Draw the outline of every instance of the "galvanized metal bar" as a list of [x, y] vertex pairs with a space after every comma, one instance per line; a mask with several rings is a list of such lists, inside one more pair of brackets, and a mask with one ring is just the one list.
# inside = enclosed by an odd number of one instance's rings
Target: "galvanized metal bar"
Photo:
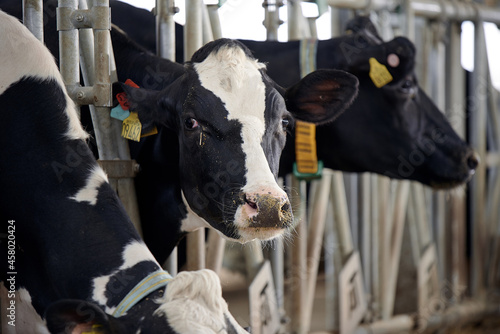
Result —
[[328, 170], [323, 170], [322, 179], [313, 181], [316, 185], [314, 196], [311, 200], [311, 215], [309, 221], [309, 226], [307, 238], [307, 261], [306, 298], [305, 306], [306, 313], [303, 325], [308, 331], [310, 328], [317, 276], [324, 231], [327, 210], [331, 186], [332, 176], [332, 171]]
[[335, 223], [333, 210], [333, 206], [329, 204], [328, 209], [324, 238], [324, 254], [325, 288], [325, 315], [325, 330], [330, 331], [338, 330], [340, 326], [340, 312], [339, 308], [340, 300], [339, 276], [342, 266], [342, 255], [340, 249], [340, 243], [338, 239], [338, 235], [335, 230]]
[[176, 47], [175, 32], [175, 25], [174, 16], [177, 11], [174, 0], [156, 0], [156, 38], [157, 53], [160, 57], [174, 61], [176, 61], [175, 56]]
[[222, 34], [220, 19], [218, 12], [218, 5], [206, 5], [208, 13], [208, 16], [211, 28], [212, 34], [212, 38], [215, 39], [219, 39], [223, 37]]
[[305, 310], [306, 298], [306, 285], [304, 283], [307, 278], [307, 233], [306, 210], [306, 198], [307, 190], [305, 181], [300, 181], [291, 174], [287, 178], [287, 184], [291, 184], [291, 190], [289, 194], [292, 204], [292, 208], [299, 208], [294, 211], [294, 223], [296, 227], [293, 244], [290, 244], [291, 248], [290, 252], [292, 261], [290, 272], [290, 278], [291, 284], [290, 288], [291, 316], [291, 321], [290, 326], [293, 333], [304, 334], [309, 331], [305, 326], [306, 308]]
[[[174, 15], [178, 10], [175, 6], [174, 0], [156, 0], [156, 43], [157, 55], [161, 57], [172, 61], [176, 61], [176, 50], [175, 27]], [[163, 266], [171, 275], [175, 275], [178, 270], [178, 262], [177, 260], [178, 256], [177, 247], [175, 247], [163, 265]]]
[[[59, 32], [59, 63], [60, 71], [66, 86], [68, 93], [73, 92], [79, 87], [80, 83], [79, 58], [78, 31], [73, 25], [71, 21], [71, 13], [78, 8], [78, 0], [58, 0], [58, 8], [56, 9], [57, 23], [57, 29]], [[75, 97], [70, 94], [73, 99]]]
[[[487, 109], [487, 100], [485, 95], [487, 87], [487, 58], [483, 22], [481, 21], [475, 21], [474, 51], [474, 70], [471, 88], [473, 93], [474, 103], [470, 112], [470, 143], [479, 155], [480, 161], [484, 161], [486, 156], [486, 137], [483, 130], [486, 129]], [[472, 263], [471, 278], [472, 290], [475, 295], [484, 295], [484, 290], [485, 264], [484, 260], [486, 255], [485, 251], [486, 231], [485, 213], [483, 209], [483, 204], [485, 203], [486, 181], [486, 166], [480, 163], [476, 169], [476, 173], [470, 184], [472, 197], [471, 209], [473, 221], [472, 234], [472, 250], [473, 254]]]
[[265, 13], [263, 24], [266, 28], [267, 34], [267, 41], [278, 41], [278, 30], [279, 26], [283, 23], [279, 17], [279, 8], [284, 5], [282, 0], [264, 0], [262, 6], [264, 7]]
[[[461, 52], [461, 23], [451, 22], [449, 28], [449, 40], [447, 53], [446, 70], [446, 107], [448, 119], [453, 127], [460, 137], [465, 138], [466, 129], [465, 100], [463, 92], [465, 85], [465, 74], [462, 69], [460, 56]], [[449, 241], [447, 245], [448, 250], [449, 268], [445, 279], [452, 284], [454, 291], [463, 286], [467, 286], [466, 263], [466, 198], [465, 189], [459, 188], [450, 193], [450, 202], [447, 223], [449, 227], [450, 235]]]
[[215, 230], [209, 230], [208, 233], [207, 249], [206, 254], [206, 268], [210, 269], [219, 274], [222, 266], [224, 250], [226, 242]]
[[[453, 21], [480, 20], [500, 24], [500, 9], [466, 1], [453, 1], [417, 0], [410, 0], [411, 10], [416, 16], [426, 17], [432, 19], [440, 19], [445, 18]], [[343, 8], [363, 10], [379, 10], [388, 8], [391, 9], [400, 3], [398, 1], [390, 0], [328, 0], [328, 5]]]
[[371, 277], [372, 269], [371, 255], [372, 253], [372, 226], [370, 217], [371, 207], [370, 184], [370, 176], [367, 172], [361, 175], [359, 198], [360, 204], [360, 224], [362, 232], [360, 243], [360, 249], [363, 272], [365, 273], [364, 278], [365, 282], [365, 291], [371, 295], [373, 294], [372, 290], [373, 286]]
[[190, 60], [190, 59], [194, 52], [198, 50], [203, 44], [202, 27], [202, 9], [201, 7], [203, 4], [201, 0], [186, 0], [186, 23], [184, 27], [184, 61]]
[[[189, 60], [194, 53], [203, 45], [202, 34], [202, 9], [201, 7], [203, 4], [201, 0], [188, 0], [185, 2], [186, 8], [186, 23], [184, 27], [184, 60]], [[199, 230], [192, 232], [187, 235], [187, 264], [188, 270], [197, 270], [205, 267], [205, 229], [199, 229]]]
[[211, 23], [207, 7], [204, 3], [201, 7], [202, 17], [202, 38], [203, 44], [205, 44], [209, 42], [214, 40], [214, 36], [213, 36]]
[[35, 37], [43, 43], [44, 39], [43, 20], [43, 0], [22, 0], [23, 16], [23, 22], [26, 27], [32, 32]]

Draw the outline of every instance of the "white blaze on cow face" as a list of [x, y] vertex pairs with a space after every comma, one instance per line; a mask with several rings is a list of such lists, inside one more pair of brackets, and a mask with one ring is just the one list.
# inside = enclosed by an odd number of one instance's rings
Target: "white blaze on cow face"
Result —
[[[106, 305], [108, 300], [105, 295], [106, 287], [109, 282], [111, 277], [121, 270], [124, 270], [130, 268], [143, 261], [148, 261], [157, 263], [153, 256], [144, 243], [134, 240], [125, 247], [122, 253], [123, 264], [118, 268], [108, 275], [101, 276], [93, 279], [93, 290], [92, 299], [96, 302], [102, 305]], [[105, 306], [105, 313], [111, 314], [115, 311], [116, 307], [111, 307]], [[159, 263], [157, 268], [160, 268]]]
[[[2, 74], [0, 77], [0, 95], [12, 84], [18, 81], [23, 77], [28, 76], [43, 79], [54, 79], [59, 83], [61, 88], [65, 91], [65, 85], [58, 69], [50, 52], [43, 44], [39, 43], [31, 32], [25, 27], [18, 24], [19, 22], [13, 17], [6, 14], [0, 10], [0, 30], [4, 38], [0, 38], [0, 64], [2, 64]], [[69, 120], [69, 128], [66, 135], [69, 139], [84, 139], [88, 138], [88, 134], [84, 131], [77, 115], [73, 102], [66, 93], [66, 107]]]
[[95, 205], [97, 202], [98, 190], [101, 185], [108, 182], [107, 176], [103, 170], [99, 167], [95, 167], [91, 172], [88, 178], [85, 186], [77, 192], [77, 194], [69, 198], [78, 202], [87, 202], [92, 205]]
[[[221, 99], [228, 113], [228, 120], [236, 120], [241, 124], [242, 150], [245, 155], [246, 184], [242, 188], [243, 193], [256, 193], [264, 191], [279, 197], [287, 198], [286, 194], [278, 185], [270, 168], [261, 144], [266, 128], [265, 114], [266, 104], [266, 88], [260, 70], [266, 66], [254, 59], [250, 59], [240, 48], [224, 47], [211, 54], [202, 62], [194, 65], [199, 77], [202, 86]], [[247, 227], [249, 218], [256, 213], [246, 213], [245, 209], [240, 206], [235, 217], [236, 224], [243, 222], [239, 227]]]

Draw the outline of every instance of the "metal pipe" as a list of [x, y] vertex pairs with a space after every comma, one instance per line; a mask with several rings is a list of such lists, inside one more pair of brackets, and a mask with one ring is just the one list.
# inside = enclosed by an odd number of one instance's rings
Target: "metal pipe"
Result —
[[201, 7], [202, 17], [202, 43], [205, 44], [209, 42], [214, 40], [214, 36], [213, 36], [211, 23], [210, 18], [207, 7], [204, 3]]
[[[184, 60], [189, 60], [192, 56], [202, 45], [202, 11], [201, 7], [203, 4], [201, 0], [187, 0], [185, 4], [186, 6], [186, 23], [184, 27]], [[187, 264], [188, 270], [195, 270], [205, 268], [205, 229], [201, 228], [199, 230], [192, 232], [187, 235]]]
[[283, 6], [283, 0], [264, 0], [262, 5], [265, 11], [265, 16], [263, 24], [266, 28], [267, 34], [267, 41], [278, 41], [278, 30], [279, 26], [283, 23], [279, 17], [279, 8]]
[[179, 10], [175, 7], [174, 0], [156, 0], [156, 34], [157, 54], [161, 57], [175, 62], [176, 41], [175, 38], [175, 26], [174, 15]]
[[23, 18], [23, 22], [26, 27], [32, 32], [35, 37], [43, 43], [44, 39], [43, 22], [43, 0], [22, 0]]
[[[475, 24], [474, 51], [474, 69], [471, 89], [473, 101], [472, 109], [470, 111], [470, 143], [479, 155], [480, 161], [485, 161], [486, 153], [486, 137], [483, 130], [486, 129], [487, 109], [487, 58], [483, 22], [478, 20]], [[484, 259], [486, 255], [485, 251], [486, 233], [485, 213], [483, 209], [483, 203], [485, 203], [486, 167], [484, 163], [478, 165], [475, 175], [470, 184], [472, 192], [472, 204], [471, 209], [473, 220], [472, 242], [473, 248], [471, 278], [472, 290], [475, 295], [482, 295], [484, 292], [484, 287], [485, 265]]]
[[[500, 24], [500, 9], [478, 4], [474, 2], [443, 1], [429, 0], [409, 0], [414, 15], [426, 17], [432, 19], [448, 19], [453, 21], [480, 20]], [[328, 0], [328, 5], [340, 8], [363, 10], [379, 10], [389, 8], [393, 8], [399, 1], [371, 0]]]
[[[179, 10], [175, 6], [174, 0], [156, 0], [156, 39], [157, 55], [161, 57], [172, 61], [176, 61], [176, 50], [175, 27], [174, 15]], [[177, 247], [175, 247], [163, 265], [164, 268], [172, 275], [176, 275], [178, 266], [177, 259]]]
[[218, 6], [216, 5], [206, 5], [208, 13], [209, 20], [213, 37], [213, 39], [218, 39], [222, 38], [222, 33], [220, 19], [218, 12]]

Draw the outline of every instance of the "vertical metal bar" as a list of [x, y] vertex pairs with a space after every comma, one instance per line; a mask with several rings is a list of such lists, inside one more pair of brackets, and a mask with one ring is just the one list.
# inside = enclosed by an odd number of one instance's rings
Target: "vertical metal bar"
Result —
[[201, 7], [203, 4], [201, 0], [186, 0], [186, 23], [184, 29], [184, 60], [186, 61], [190, 59], [194, 52], [198, 50], [203, 44], [202, 39], [202, 11]]
[[[446, 83], [447, 92], [446, 110], [448, 110], [448, 117], [451, 124], [460, 137], [465, 138], [465, 101], [463, 92], [465, 88], [465, 75], [462, 69], [460, 56], [461, 52], [461, 22], [451, 22], [450, 27], [449, 40], [447, 56]], [[454, 291], [458, 291], [459, 287], [467, 285], [466, 269], [466, 265], [465, 261], [466, 257], [466, 203], [465, 190], [461, 188], [454, 191], [450, 194], [450, 208], [447, 223], [450, 229], [450, 233], [449, 244], [447, 245], [450, 262], [449, 274], [444, 278], [451, 283]]]
[[221, 27], [220, 18], [218, 12], [218, 6], [216, 5], [207, 5], [208, 15], [211, 27], [212, 35], [213, 35], [213, 39], [218, 39], [222, 38], [222, 34]]
[[22, 0], [23, 12], [23, 22], [26, 27], [32, 32], [35, 37], [43, 43], [44, 39], [43, 22], [43, 0]]
[[332, 176], [332, 171], [328, 171], [324, 170], [321, 180], [311, 181], [317, 184], [314, 199], [311, 203], [312, 205], [307, 238], [307, 278], [305, 282], [307, 286], [306, 290], [305, 315], [303, 326], [308, 331], [310, 328], [317, 276], [324, 231], [327, 210], [331, 186]]
[[207, 7], [204, 3], [201, 7], [202, 15], [202, 40], [203, 44], [205, 44], [213, 40], [214, 40], [214, 35], [213, 37], [211, 22]]
[[304, 334], [308, 332], [304, 325], [305, 314], [306, 292], [304, 283], [307, 277], [307, 263], [306, 259], [307, 255], [307, 233], [306, 210], [306, 182], [297, 180], [294, 176], [291, 176], [291, 181], [286, 183], [292, 185], [291, 189], [297, 191], [296, 195], [292, 194], [291, 199], [293, 208], [299, 208], [298, 213], [296, 213], [294, 218], [296, 227], [296, 231], [291, 252], [292, 261], [291, 268], [291, 326], [292, 332], [298, 334]]
[[[174, 15], [176, 11], [174, 0], [156, 0], [156, 44], [158, 56], [172, 61], [176, 61], [176, 50], [175, 27]], [[163, 265], [164, 268], [172, 275], [176, 275], [178, 266], [177, 257], [177, 247], [175, 247]]]
[[360, 212], [359, 216], [361, 217], [360, 225], [362, 230], [362, 236], [360, 246], [363, 272], [365, 273], [364, 277], [365, 281], [365, 290], [369, 294], [373, 294], [372, 289], [372, 269], [371, 254], [373, 248], [371, 234], [372, 236], [372, 226], [370, 216], [371, 207], [370, 206], [371, 202], [370, 189], [370, 176], [367, 172], [361, 175], [360, 192], [359, 191], [360, 208]]
[[485, 201], [485, 194], [486, 166], [484, 162], [486, 161], [486, 137], [484, 133], [486, 126], [487, 102], [486, 98], [487, 92], [487, 58], [483, 22], [478, 19], [475, 23], [474, 51], [474, 69], [472, 82], [473, 102], [471, 113], [470, 130], [470, 134], [471, 144], [477, 152], [482, 163], [477, 167], [475, 177], [471, 180], [472, 202], [472, 240], [472, 260], [471, 281], [473, 294], [477, 296], [483, 296], [484, 292], [484, 268], [485, 249], [484, 249], [486, 237], [485, 214], [483, 208]]
[[274, 41], [278, 40], [278, 29], [281, 23], [279, 16], [279, 9], [283, 4], [282, 0], [264, 0], [262, 5], [265, 11], [265, 16], [263, 24], [266, 28], [267, 34], [267, 41]]
[[176, 61], [175, 56], [176, 48], [174, 15], [176, 11], [174, 0], [156, 0], [156, 35], [157, 53], [160, 57], [174, 61]]
[[59, 53], [60, 57], [59, 64], [62, 77], [68, 90], [71, 91], [80, 84], [79, 57], [78, 30], [72, 26], [70, 16], [72, 12], [78, 8], [78, 0], [58, 0], [57, 16], [57, 20], [59, 35]]
[[208, 235], [207, 249], [206, 254], [206, 268], [210, 269], [219, 274], [220, 270], [222, 266], [224, 250], [226, 242], [215, 230], [211, 229], [211, 230], [207, 231]]
[[[201, 0], [186, 0], [186, 23], [184, 29], [184, 60], [189, 60], [194, 53], [202, 46], [202, 9], [201, 7], [203, 4]], [[205, 267], [205, 229], [202, 228], [187, 235], [187, 266], [188, 270], [197, 270]]]

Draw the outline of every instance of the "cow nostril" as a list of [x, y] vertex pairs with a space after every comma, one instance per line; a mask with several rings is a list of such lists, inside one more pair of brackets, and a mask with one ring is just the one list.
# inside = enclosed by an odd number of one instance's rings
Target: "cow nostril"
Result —
[[479, 163], [479, 156], [476, 154], [478, 153], [473, 152], [472, 154], [467, 157], [467, 164], [470, 169], [475, 170], [477, 167]]
[[244, 198], [246, 204], [249, 205], [252, 209], [257, 210], [258, 208], [257, 203], [250, 200], [245, 196], [245, 200]]
[[281, 209], [282, 213], [288, 213], [290, 210], [290, 204], [287, 202], [285, 203], [281, 206]]

